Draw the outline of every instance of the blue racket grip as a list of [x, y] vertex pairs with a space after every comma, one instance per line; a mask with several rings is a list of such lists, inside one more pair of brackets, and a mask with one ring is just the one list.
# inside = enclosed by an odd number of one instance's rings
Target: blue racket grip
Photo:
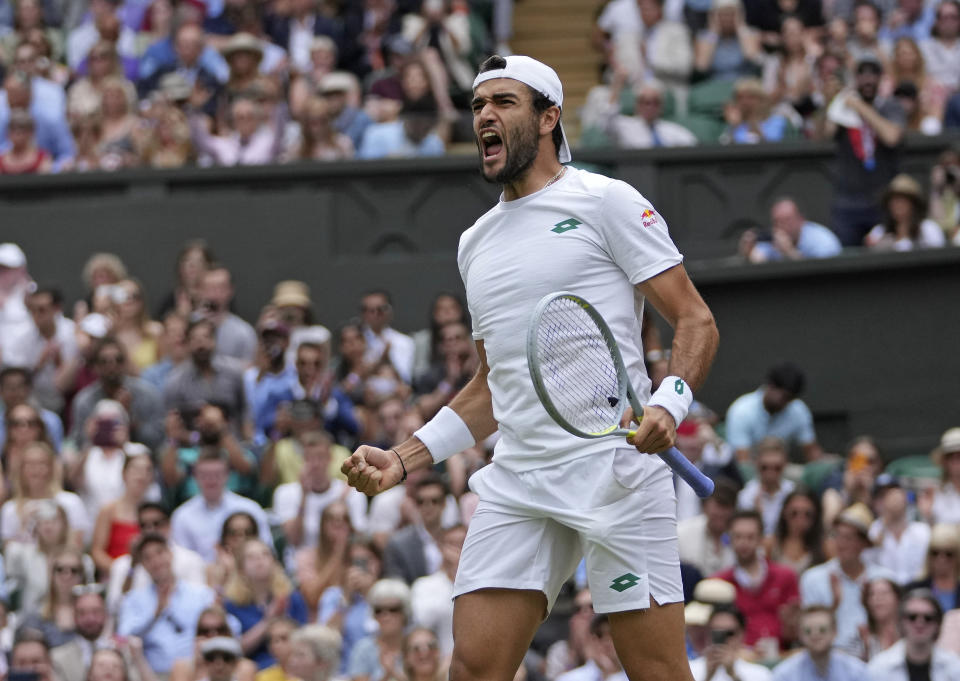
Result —
[[674, 446], [659, 454], [663, 459], [695, 492], [701, 498], [709, 497], [714, 492], [714, 481], [705, 475], [697, 468], [679, 451]]

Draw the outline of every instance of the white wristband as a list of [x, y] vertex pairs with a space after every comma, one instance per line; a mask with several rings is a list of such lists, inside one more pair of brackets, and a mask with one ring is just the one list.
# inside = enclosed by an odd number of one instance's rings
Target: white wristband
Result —
[[445, 406], [426, 424], [412, 434], [423, 442], [429, 451], [434, 462], [437, 463], [474, 445], [476, 441], [463, 419], [450, 407]]
[[658, 406], [663, 408], [671, 414], [677, 427], [685, 419], [693, 400], [692, 391], [689, 386], [682, 378], [675, 376], [669, 376], [663, 379], [659, 387], [649, 399], [648, 406]]

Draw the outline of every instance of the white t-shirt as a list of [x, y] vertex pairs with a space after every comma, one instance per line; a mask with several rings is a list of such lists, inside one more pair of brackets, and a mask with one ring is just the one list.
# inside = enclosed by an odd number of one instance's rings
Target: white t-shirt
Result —
[[[892, 241], [892, 251], [907, 251], [919, 248], [938, 248], [946, 245], [946, 239], [942, 230], [937, 223], [929, 219], [924, 219], [919, 226], [918, 238], [915, 242], [909, 239], [898, 239]], [[866, 238], [867, 244], [874, 244], [885, 238], [886, 232], [884, 225], [879, 224], [870, 230]]]
[[[308, 494], [304, 509], [303, 526], [303, 541], [299, 546], [315, 547], [318, 543], [321, 514], [326, 507], [335, 501], [342, 500], [346, 503], [351, 522], [356, 533], [363, 533], [367, 532], [367, 499], [364, 494], [347, 486], [343, 480], [333, 479], [325, 492]], [[302, 487], [300, 482], [292, 482], [277, 486], [273, 498], [273, 510], [276, 517], [281, 523], [297, 517], [302, 496]]]
[[[764, 666], [747, 662], [738, 658], [733, 665], [734, 671], [739, 681], [770, 681], [772, 677], [772, 672]], [[721, 665], [708, 680], [706, 676], [707, 667], [705, 656], [690, 661], [690, 667], [695, 681], [731, 681], [731, 677]]]
[[432, 574], [416, 579], [411, 586], [411, 602], [414, 623], [418, 626], [429, 628], [436, 633], [439, 642], [441, 657], [448, 657], [453, 651], [453, 583], [442, 569]]
[[[123, 479], [123, 468], [125, 457], [144, 454], [149, 456], [149, 449], [139, 443], [127, 442], [122, 449], [117, 449], [108, 457], [102, 448], [95, 446], [90, 448], [83, 467], [84, 487], [81, 495], [87, 510], [88, 517], [95, 520], [102, 507], [108, 503], [121, 497], [126, 489]], [[145, 500], [158, 501], [161, 496], [159, 485], [152, 483], [145, 496]]]
[[630, 378], [641, 402], [649, 399], [650, 381], [645, 372], [640, 337], [643, 299], [634, 286], [682, 262], [664, 221], [645, 198], [626, 183], [568, 166], [560, 180], [529, 196], [496, 205], [461, 236], [457, 261], [465, 286], [475, 339], [483, 341], [490, 371], [488, 381], [501, 438], [495, 449], [495, 462], [515, 472], [561, 463], [611, 447], [609, 439], [583, 440], [564, 431], [551, 419], [534, 391], [526, 360], [526, 335], [531, 315], [538, 301], [548, 293], [564, 290], [580, 295], [596, 307], [616, 337]]

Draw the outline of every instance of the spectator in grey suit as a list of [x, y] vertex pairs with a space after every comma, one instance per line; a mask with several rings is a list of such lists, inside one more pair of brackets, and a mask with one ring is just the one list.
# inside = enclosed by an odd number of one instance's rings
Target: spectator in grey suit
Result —
[[437, 572], [442, 562], [442, 554], [440, 548], [442, 537], [442, 515], [447, 493], [446, 486], [439, 474], [431, 473], [418, 482], [414, 497], [419, 513], [418, 521], [396, 532], [387, 544], [384, 554], [384, 577], [394, 577], [402, 579], [411, 584], [415, 579]]

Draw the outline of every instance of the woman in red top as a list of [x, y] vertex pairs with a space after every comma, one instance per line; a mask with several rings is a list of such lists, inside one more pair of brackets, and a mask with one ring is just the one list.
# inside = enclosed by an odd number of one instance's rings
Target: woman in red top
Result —
[[49, 153], [37, 147], [34, 138], [34, 122], [29, 112], [22, 110], [12, 110], [10, 116], [7, 131], [10, 148], [0, 155], [0, 174], [28, 174], [49, 172], [51, 168], [51, 158]]
[[148, 453], [125, 457], [123, 471], [124, 495], [102, 507], [97, 517], [91, 544], [90, 553], [98, 569], [107, 574], [114, 559], [130, 552], [131, 543], [139, 536], [139, 526], [137, 520], [137, 509], [144, 500], [154, 478], [154, 467]]

